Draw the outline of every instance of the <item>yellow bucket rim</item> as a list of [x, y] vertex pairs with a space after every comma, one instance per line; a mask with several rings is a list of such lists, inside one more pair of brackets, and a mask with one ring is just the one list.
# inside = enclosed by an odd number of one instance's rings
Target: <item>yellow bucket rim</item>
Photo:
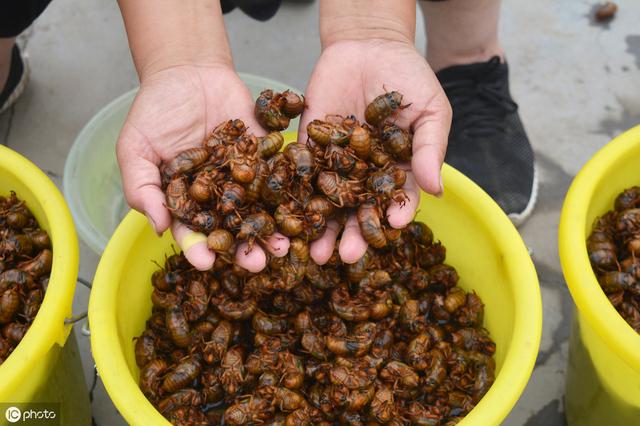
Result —
[[46, 355], [55, 343], [63, 347], [71, 330], [71, 325], [65, 325], [64, 321], [71, 313], [72, 303], [77, 277], [79, 261], [79, 249], [73, 220], [62, 195], [52, 181], [34, 164], [23, 156], [4, 146], [0, 146], [0, 168], [9, 171], [18, 180], [27, 185], [44, 212], [50, 227], [49, 232], [53, 249], [53, 261], [48, 288], [36, 318], [20, 343], [0, 367], [0, 401], [7, 401], [13, 395], [4, 395], [5, 390], [13, 390], [24, 381], [33, 365]]
[[585, 229], [587, 229], [586, 217], [590, 201], [595, 195], [595, 188], [608, 170], [635, 149], [640, 140], [640, 126], [636, 126], [615, 138], [596, 153], [583, 167], [573, 180], [565, 199], [561, 214], [558, 233], [559, 254], [564, 276], [579, 313], [605, 342], [630, 366], [640, 372], [640, 335], [634, 331], [612, 305], [602, 290], [592, 269], [587, 253]]
[[[456, 188], [456, 192], [483, 213], [486, 226], [501, 236], [499, 243], [502, 253], [508, 253], [507, 272], [516, 305], [511, 343], [496, 381], [480, 402], [464, 419], [460, 424], [499, 424], [509, 413], [519, 398], [530, 378], [537, 356], [542, 330], [542, 308], [540, 290], [536, 272], [526, 247], [515, 227], [496, 203], [474, 183], [461, 173], [445, 164], [442, 171], [445, 184]], [[148, 223], [142, 214], [132, 210], [117, 228], [104, 252], [97, 269], [89, 303], [89, 319], [91, 327], [91, 346], [95, 362], [107, 392], [115, 405], [128, 422], [141, 425], [140, 419], [153, 420], [159, 424], [169, 424], [144, 396], [133, 378], [120, 348], [119, 338], [116, 323], [116, 292], [110, 277], [121, 272], [126, 260], [125, 254]]]

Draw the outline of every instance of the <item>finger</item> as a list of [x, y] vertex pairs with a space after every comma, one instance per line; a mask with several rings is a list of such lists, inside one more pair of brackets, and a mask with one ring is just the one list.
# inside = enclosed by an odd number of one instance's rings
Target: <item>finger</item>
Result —
[[[320, 99], [314, 99], [314, 87], [316, 79], [315, 79], [313, 74], [305, 91], [305, 103], [307, 106], [301, 115], [300, 118], [298, 127], [297, 142], [301, 144], [305, 144], [308, 138], [307, 129], [308, 123], [314, 118], [321, 118], [325, 116], [323, 115], [316, 105], [320, 105]], [[315, 69], [314, 74], [317, 72]]]
[[[253, 109], [249, 110], [249, 115], [243, 115], [243, 120], [247, 128], [247, 132], [251, 133], [257, 137], [266, 135], [270, 132], [263, 128], [254, 117]], [[250, 105], [253, 106], [253, 104]]]
[[365, 254], [368, 245], [361, 234], [359, 225], [355, 216], [352, 215], [347, 219], [340, 243], [339, 250], [340, 256], [344, 263], [351, 264], [357, 262]]
[[244, 242], [239, 244], [236, 250], [235, 259], [235, 263], [253, 273], [257, 273], [263, 270], [266, 265], [266, 255], [263, 249], [258, 244], [254, 244], [250, 251], [249, 248], [248, 243]]
[[413, 220], [414, 217], [419, 204], [420, 192], [412, 172], [406, 172], [406, 181], [403, 187], [403, 189], [407, 198], [403, 204], [393, 201], [386, 212], [388, 223], [394, 228], [399, 229], [404, 227]]
[[127, 202], [132, 208], [145, 214], [156, 233], [160, 234], [170, 227], [172, 221], [171, 213], [165, 207], [165, 195], [161, 188], [161, 181], [158, 166], [160, 159], [155, 153], [144, 136], [133, 127], [125, 123], [120, 135], [116, 150], [118, 161], [120, 168], [124, 191]]
[[199, 270], [204, 271], [211, 269], [215, 261], [215, 254], [208, 249], [206, 242], [206, 237], [204, 234], [195, 232], [191, 230], [185, 225], [175, 220], [170, 228], [174, 238], [182, 250], [189, 263]]
[[[297, 143], [302, 144], [306, 144], [308, 137], [307, 126], [312, 120], [312, 114], [316, 114], [318, 112], [306, 108], [302, 114], [301, 114], [297, 131], [298, 131], [297, 136]], [[308, 101], [308, 99], [305, 99], [306, 104]], [[315, 116], [318, 117], [323, 117], [321, 116]]]
[[327, 223], [327, 227], [323, 235], [317, 240], [312, 242], [310, 246], [310, 255], [316, 264], [321, 265], [326, 264], [331, 257], [333, 253], [340, 226], [335, 220], [331, 220]]
[[452, 114], [450, 105], [442, 89], [441, 93], [434, 97], [420, 117], [413, 123], [412, 128], [414, 132], [413, 141], [413, 151], [412, 166], [418, 185], [427, 192], [436, 195], [442, 195], [443, 187], [441, 175], [441, 169], [445, 156]]
[[284, 257], [288, 252], [290, 244], [290, 239], [278, 232], [275, 232], [274, 234], [267, 238], [264, 247], [269, 253], [277, 257]]

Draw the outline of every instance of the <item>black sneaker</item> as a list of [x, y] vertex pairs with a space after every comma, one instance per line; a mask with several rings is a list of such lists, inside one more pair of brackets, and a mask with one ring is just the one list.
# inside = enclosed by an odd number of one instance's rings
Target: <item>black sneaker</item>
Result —
[[0, 114], [7, 110], [10, 106], [14, 104], [19, 97], [25, 90], [29, 77], [29, 68], [25, 58], [21, 54], [20, 50], [16, 43], [12, 50], [12, 54], [10, 68], [7, 80], [0, 94]]
[[530, 214], [536, 202], [538, 183], [533, 151], [517, 111], [518, 107], [510, 95], [508, 79], [508, 66], [496, 56], [487, 62], [453, 66], [443, 69], [436, 74], [452, 106], [453, 118], [445, 161], [466, 175], [486, 191], [500, 206], [516, 225], [523, 223]]

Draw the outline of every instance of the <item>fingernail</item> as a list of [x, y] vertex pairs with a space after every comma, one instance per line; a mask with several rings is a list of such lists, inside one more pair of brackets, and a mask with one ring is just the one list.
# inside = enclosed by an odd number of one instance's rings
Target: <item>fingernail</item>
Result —
[[438, 198], [442, 198], [444, 191], [444, 189], [442, 176], [440, 173], [439, 178], [439, 182], [440, 190], [438, 194], [436, 194], [437, 199]]
[[145, 215], [147, 218], [151, 226], [155, 233], [159, 236], [161, 235], [158, 231], [156, 225], [154, 221], [149, 214], [145, 213]]

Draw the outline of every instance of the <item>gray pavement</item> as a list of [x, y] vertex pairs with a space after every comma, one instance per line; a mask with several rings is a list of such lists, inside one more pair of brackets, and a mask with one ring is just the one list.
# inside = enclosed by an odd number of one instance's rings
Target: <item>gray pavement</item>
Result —
[[[632, 0], [618, 0], [620, 10], [615, 20], [606, 26], [596, 25], [589, 16], [596, 0], [566, 1], [540, 0], [533, 2], [504, 2], [501, 24], [502, 38], [511, 68], [512, 90], [537, 155], [541, 184], [538, 204], [532, 218], [520, 229], [526, 244], [532, 249], [541, 284], [544, 308], [544, 327], [541, 350], [535, 370], [527, 388], [505, 423], [509, 425], [563, 425], [564, 378], [572, 304], [562, 276], [557, 253], [557, 227], [562, 200], [572, 178], [586, 161], [612, 137], [640, 122], [640, 31], [637, 26], [640, 4]], [[26, 155], [46, 172], [60, 187], [66, 155], [80, 129], [107, 102], [138, 84], [116, 2], [92, 0], [56, 0], [22, 39], [30, 56], [32, 80], [25, 94], [11, 110], [0, 116], [0, 142]], [[238, 70], [266, 76], [303, 89], [320, 49], [317, 33], [318, 3], [286, 2], [277, 16], [267, 23], [258, 23], [235, 11], [226, 17], [235, 60]], [[124, 424], [98, 380], [93, 404], [94, 417], [99, 426]], [[99, 257], [82, 245], [80, 276], [91, 280]], [[91, 382], [93, 365], [88, 339], [77, 330], [87, 381]], [[74, 306], [76, 312], [85, 311], [89, 290], [79, 285]], [[417, 46], [424, 52], [425, 38], [421, 17], [418, 25]]]

